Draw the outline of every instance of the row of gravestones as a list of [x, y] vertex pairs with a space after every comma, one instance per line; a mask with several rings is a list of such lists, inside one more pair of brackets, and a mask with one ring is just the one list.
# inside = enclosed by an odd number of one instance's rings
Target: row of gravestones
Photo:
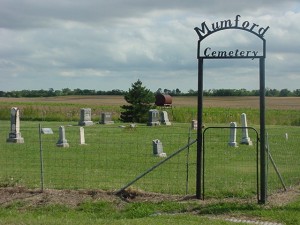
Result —
[[[19, 109], [15, 107], [11, 108], [11, 128], [7, 142], [16, 143], [24, 143], [24, 139], [21, 135], [20, 128], [20, 120]], [[64, 126], [60, 126], [59, 129], [59, 139], [55, 146], [59, 147], [68, 148], [69, 144], [66, 138], [65, 130]], [[162, 144], [160, 140], [157, 139], [152, 141], [153, 147], [153, 155], [155, 156], [162, 157], [166, 157], [166, 153], [163, 152], [163, 148]], [[89, 125], [93, 124], [88, 121], [93, 122], [90, 120], [86, 120], [90, 118], [90, 113], [86, 113], [86, 112], [90, 112], [90, 110], [82, 109], [81, 114], [82, 115], [80, 123], [82, 124], [82, 121], [87, 122], [83, 124], [85, 125]], [[80, 143], [81, 145], [85, 145], [85, 141], [84, 128], [80, 126]], [[53, 134], [52, 130], [49, 128], [42, 128], [41, 132], [45, 134]], [[104, 120], [107, 119], [108, 114], [104, 114]]]
[[[21, 135], [20, 128], [20, 110], [16, 107], [12, 107], [11, 110], [11, 125], [9, 135], [7, 142], [16, 143], [24, 143], [24, 139]], [[166, 111], [159, 112], [158, 110], [150, 110], [149, 113], [149, 119], [148, 124], [149, 126], [153, 126], [162, 124], [167, 125], [171, 125], [171, 123], [168, 118], [168, 115]], [[84, 126], [89, 126], [94, 124], [94, 123], [91, 119], [91, 108], [81, 108], [80, 111], [80, 120], [77, 125]], [[101, 118], [100, 123], [105, 124], [113, 124], [114, 122], [112, 119], [112, 114], [109, 112], [105, 112], [101, 114]]]
[[[242, 134], [242, 138], [240, 142], [240, 144], [242, 144], [252, 146], [253, 144], [249, 136], [248, 132], [247, 117], [245, 113], [243, 113], [241, 114]], [[231, 122], [230, 125], [230, 132], [228, 145], [232, 147], [238, 147], [237, 140], [236, 142], [237, 128], [237, 123], [235, 122]], [[197, 120], [192, 120], [191, 127], [196, 130], [198, 127], [198, 125]], [[287, 138], [287, 133], [286, 135], [286, 140]], [[203, 124], [202, 127], [203, 128], [204, 128]]]
[[[147, 125], [150, 126], [154, 126], [162, 124], [165, 125], [171, 125], [171, 122], [169, 121], [168, 114], [166, 111], [161, 111], [161, 112], [155, 109], [151, 109], [153, 110], [149, 110], [148, 119], [149, 117]], [[78, 124], [78, 125], [83, 126], [87, 126], [92, 125], [94, 124], [92, 120], [91, 119], [91, 109], [89, 108], [82, 108], [80, 112], [80, 120]], [[113, 121], [112, 120], [112, 114], [108, 112], [106, 112], [101, 114], [101, 119], [100, 123], [105, 124], [112, 124], [115, 122]]]
[[150, 126], [155, 126], [163, 124], [164, 125], [170, 126], [171, 124], [170, 120], [169, 122], [168, 113], [165, 111], [159, 111], [155, 109], [151, 109], [153, 110], [149, 110], [148, 119], [149, 117], [147, 125]]
[[[94, 124], [94, 123], [91, 118], [91, 108], [81, 108], [80, 111], [80, 122], [79, 120], [78, 125], [83, 126], [89, 126]], [[114, 124], [114, 121], [112, 119], [112, 113], [108, 112], [103, 112], [102, 114], [101, 112], [101, 117], [99, 123], [104, 124]]]

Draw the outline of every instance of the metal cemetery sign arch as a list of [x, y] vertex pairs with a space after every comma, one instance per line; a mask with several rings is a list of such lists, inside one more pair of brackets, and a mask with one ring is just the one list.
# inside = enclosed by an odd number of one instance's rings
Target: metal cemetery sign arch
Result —
[[[267, 194], [266, 176], [265, 133], [265, 68], [266, 46], [266, 40], [264, 39], [264, 35], [268, 30], [270, 26], [262, 27], [258, 24], [247, 21], [241, 21], [241, 16], [237, 14], [234, 20], [226, 20], [220, 21], [210, 24], [203, 22], [200, 27], [194, 29], [197, 33], [199, 38], [197, 51], [198, 65], [198, 117], [197, 148], [197, 166], [196, 195], [200, 200], [202, 191], [201, 187], [203, 168], [203, 139], [202, 126], [203, 122], [202, 118], [203, 112], [203, 67], [204, 59], [259, 59], [260, 107], [260, 196], [259, 203], [265, 203]], [[203, 47], [203, 41], [209, 39], [208, 37], [221, 31], [227, 30], [248, 32], [261, 41], [261, 48], [250, 49], [248, 45], [246, 50], [238, 48], [232, 49], [215, 49], [210, 46]]]

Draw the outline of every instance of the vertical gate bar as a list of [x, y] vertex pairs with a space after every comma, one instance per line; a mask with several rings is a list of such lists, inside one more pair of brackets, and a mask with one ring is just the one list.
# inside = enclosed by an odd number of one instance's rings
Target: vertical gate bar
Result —
[[[202, 161], [203, 163], [202, 154], [202, 147], [203, 140], [202, 131], [202, 127], [203, 121], [202, 123], [203, 109], [203, 58], [198, 58], [198, 100], [197, 129], [197, 162], [196, 183], [196, 197], [197, 199], [201, 199], [201, 195], [202, 191], [201, 187], [202, 171]], [[197, 43], [200, 44], [200, 43], [201, 42]]]
[[265, 58], [261, 57], [259, 60], [260, 76], [260, 190], [260, 202], [261, 204], [265, 204], [267, 199], [267, 185], [266, 164], [266, 156], [265, 152], [266, 147], [265, 142]]

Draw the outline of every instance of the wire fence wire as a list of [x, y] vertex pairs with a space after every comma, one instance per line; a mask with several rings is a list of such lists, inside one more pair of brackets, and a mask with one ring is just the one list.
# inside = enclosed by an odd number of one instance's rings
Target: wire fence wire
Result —
[[[24, 144], [6, 143], [10, 125], [10, 121], [0, 121], [0, 187], [23, 186], [30, 188], [65, 189], [99, 189], [113, 191], [118, 190], [164, 159], [153, 155], [153, 140], [159, 139], [162, 143], [163, 150], [168, 156], [197, 138], [196, 130], [190, 130], [190, 124], [172, 124], [172, 126], [157, 126], [151, 127], [139, 124], [134, 129], [127, 125], [114, 124], [108, 125], [96, 124], [84, 127], [85, 139], [85, 144], [80, 144], [80, 137], [79, 126], [75, 123], [44, 122], [40, 124], [42, 128], [49, 128], [53, 129], [53, 134], [39, 134], [39, 122], [21, 122], [21, 132], [24, 139]], [[218, 198], [231, 197], [239, 197], [246, 198], [255, 196], [257, 184], [256, 167], [255, 134], [249, 131], [249, 136], [253, 142], [253, 146], [240, 145], [236, 148], [228, 147], [229, 131], [219, 129], [208, 132], [205, 141], [205, 196]], [[132, 188], [150, 192], [185, 195], [194, 195], [196, 191], [196, 161], [197, 151], [195, 143], [179, 153], [130, 186]], [[275, 126], [267, 128], [268, 134], [269, 150], [286, 185], [292, 186], [300, 183], [300, 174], [299, 127], [287, 127], [287, 130]], [[268, 193], [282, 189], [282, 185], [270, 161], [268, 165]], [[57, 147], [59, 136], [58, 128], [64, 124], [68, 148]], [[237, 131], [237, 142], [241, 139], [241, 134]]]
[[[80, 144], [80, 138], [79, 125], [65, 125], [65, 134], [69, 147], [65, 148], [56, 146], [59, 138], [58, 124], [41, 124], [41, 128], [49, 128], [53, 129], [53, 134], [39, 134], [39, 126], [30, 127], [25, 124], [22, 129], [23, 144], [15, 144], [9, 143], [3, 138], [0, 149], [2, 157], [0, 159], [1, 170], [0, 181], [2, 186], [21, 185], [32, 188], [40, 187], [54, 189], [92, 189], [117, 190], [143, 172], [164, 159], [153, 155], [153, 140], [160, 140], [163, 147], [163, 152], [169, 155], [188, 143], [188, 138], [196, 138], [196, 131], [189, 132], [189, 124], [150, 127], [143, 125], [138, 125], [134, 127], [114, 125], [96, 125], [84, 127], [85, 144]], [[187, 150], [175, 156], [166, 164], [161, 166], [138, 182], [132, 187], [151, 192], [178, 194], [192, 193], [195, 189], [194, 177], [186, 184], [187, 174], [195, 174], [195, 162], [191, 160], [187, 163]], [[191, 146], [190, 152], [196, 153], [195, 147]], [[6, 135], [2, 129], [1, 136], [5, 137]]]
[[[250, 128], [247, 128], [250, 140], [252, 143], [251, 145], [241, 144], [242, 136], [242, 131], [241, 127], [236, 128], [224, 127], [212, 127], [206, 129], [204, 133], [204, 154], [203, 173], [203, 188], [204, 196], [217, 198], [224, 197], [229, 197], [248, 198], [256, 195], [258, 191], [258, 150], [257, 146], [258, 144], [257, 131]], [[236, 135], [234, 139], [230, 134], [232, 130], [236, 130]]]

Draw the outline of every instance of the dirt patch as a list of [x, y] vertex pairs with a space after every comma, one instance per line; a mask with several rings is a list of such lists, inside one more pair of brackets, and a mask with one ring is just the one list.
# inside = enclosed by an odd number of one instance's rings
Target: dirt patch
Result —
[[[157, 202], [168, 201], [189, 202], [196, 201], [203, 205], [205, 205], [219, 202], [236, 201], [242, 203], [244, 200], [233, 199], [208, 199], [204, 201], [200, 201], [193, 196], [183, 196], [163, 194], [151, 193], [133, 189], [128, 189], [117, 195], [113, 191], [93, 190], [62, 190], [48, 189], [41, 192], [40, 190], [32, 189], [27, 189], [23, 187], [12, 187], [8, 188], [0, 188], [0, 206], [7, 206], [17, 202], [21, 202], [26, 206], [43, 206], [57, 204], [65, 205], [71, 207], [75, 207], [86, 201], [96, 201], [119, 202], [121, 201], [126, 202]], [[269, 196], [268, 199], [268, 203], [266, 207], [273, 206], [282, 206], [291, 202], [300, 197], [300, 185], [296, 186], [297, 187], [290, 188], [286, 191], [280, 191]]]

